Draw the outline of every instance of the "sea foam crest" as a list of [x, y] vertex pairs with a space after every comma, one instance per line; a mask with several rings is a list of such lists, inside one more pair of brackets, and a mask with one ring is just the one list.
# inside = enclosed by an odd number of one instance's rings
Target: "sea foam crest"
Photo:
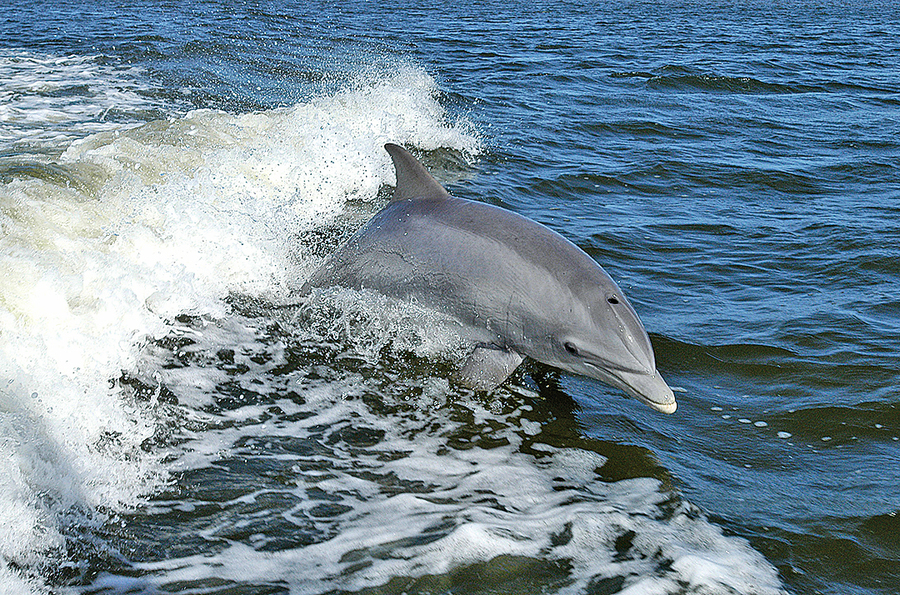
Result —
[[[223, 300], [232, 291], [273, 297], [288, 293], [309, 264], [293, 250], [298, 232], [339, 213], [347, 199], [372, 199], [381, 184], [392, 182], [389, 159], [380, 146], [388, 141], [477, 152], [478, 138], [463, 124], [451, 122], [439, 103], [433, 79], [416, 67], [405, 67], [389, 74], [367, 75], [343, 91], [282, 109], [239, 115], [203, 110], [131, 127], [116, 126], [59, 148], [60, 158], [50, 161], [3, 162], [8, 167], [0, 191], [0, 369], [0, 508], [2, 527], [0, 557], [21, 570], [0, 563], [0, 573], [19, 576], [26, 593], [49, 553], [66, 549], [66, 523], [88, 526], [132, 506], [166, 480], [166, 468], [142, 446], [159, 427], [150, 405], [128, 402], [111, 380], [139, 366], [140, 345], [166, 333], [175, 316], [185, 312], [220, 318], [228, 312]], [[57, 138], [75, 137], [101, 119], [103, 103], [83, 109], [65, 99], [41, 111], [13, 106], [3, 117], [56, 120], [59, 112], [72, 119]], [[90, 58], [45, 59], [7, 56], [0, 63], [23, 88], [31, 84], [20, 63], [38, 64], [45, 79], [67, 84], [77, 65], [91, 65]]]

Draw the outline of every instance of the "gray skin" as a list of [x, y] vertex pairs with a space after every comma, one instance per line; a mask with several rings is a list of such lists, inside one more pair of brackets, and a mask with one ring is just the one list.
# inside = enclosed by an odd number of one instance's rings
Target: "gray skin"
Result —
[[520, 215], [490, 205], [452, 197], [411, 154], [398, 145], [388, 144], [386, 148], [396, 168], [397, 182], [393, 199], [316, 271], [300, 291], [305, 294], [315, 287], [339, 286], [359, 290], [372, 290], [393, 298], [410, 301], [457, 319], [474, 349], [458, 370], [457, 381], [478, 390], [491, 391], [509, 376], [525, 356], [562, 370], [594, 378], [620, 389], [665, 414], [677, 410], [674, 395], [656, 369], [654, 354], [644, 327], [618, 286], [591, 257], [559, 234]]

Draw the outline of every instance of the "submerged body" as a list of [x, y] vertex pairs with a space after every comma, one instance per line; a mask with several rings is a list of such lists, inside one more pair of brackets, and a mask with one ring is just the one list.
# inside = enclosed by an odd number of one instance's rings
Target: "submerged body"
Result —
[[587, 254], [557, 233], [520, 215], [486, 204], [451, 197], [409, 153], [397, 145], [386, 145], [398, 173], [394, 199], [323, 264], [308, 281], [305, 288], [334, 286], [372, 290], [397, 299], [409, 300], [459, 319], [473, 343], [473, 352], [459, 370], [460, 381], [479, 390], [490, 390], [505, 380], [526, 356], [566, 371], [593, 377], [617, 387], [661, 411], [671, 413], [677, 408], [673, 394], [656, 370], [652, 348], [642, 324], [616, 284]]

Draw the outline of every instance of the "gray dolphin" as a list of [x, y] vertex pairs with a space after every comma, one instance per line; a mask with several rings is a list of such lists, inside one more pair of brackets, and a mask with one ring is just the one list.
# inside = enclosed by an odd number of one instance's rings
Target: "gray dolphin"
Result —
[[396, 171], [397, 181], [392, 201], [323, 263], [300, 290], [305, 294], [314, 287], [341, 287], [372, 290], [393, 298], [414, 302], [458, 319], [474, 349], [459, 369], [456, 380], [477, 390], [490, 391], [504, 381], [527, 356], [562, 370], [591, 377], [621, 389], [663, 413], [676, 411], [674, 394], [656, 370], [654, 354], [645, 329], [618, 286], [596, 262], [574, 244], [544, 226], [512, 212], [491, 205], [452, 197], [409, 152], [396, 144], [386, 144]]

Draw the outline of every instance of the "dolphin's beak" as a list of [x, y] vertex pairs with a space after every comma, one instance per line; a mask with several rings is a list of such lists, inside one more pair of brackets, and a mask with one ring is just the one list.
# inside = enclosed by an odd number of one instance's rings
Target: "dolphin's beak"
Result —
[[626, 372], [617, 370], [614, 374], [617, 386], [633, 397], [647, 404], [653, 408], [663, 413], [670, 414], [676, 411], [677, 405], [673, 392], [656, 369], [653, 374]]

